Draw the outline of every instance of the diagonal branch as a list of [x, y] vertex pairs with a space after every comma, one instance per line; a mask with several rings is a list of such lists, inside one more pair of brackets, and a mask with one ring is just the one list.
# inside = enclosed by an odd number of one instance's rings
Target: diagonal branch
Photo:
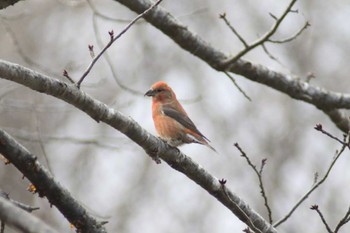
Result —
[[295, 34], [287, 38], [278, 40], [268, 39], [268, 42], [280, 44], [286, 43], [291, 41], [295, 39], [300, 35], [301, 35], [303, 31], [307, 29], [310, 25], [311, 24], [307, 21], [306, 21], [303, 27], [298, 30]]
[[241, 42], [244, 46], [246, 48], [250, 47], [249, 46], [249, 45], [245, 40], [237, 31], [231, 24], [227, 18], [226, 17], [226, 13], [223, 13], [222, 15], [221, 13], [219, 17], [224, 20], [225, 23], [236, 36]]
[[8, 194], [1, 190], [0, 191], [0, 197], [2, 197], [6, 199], [10, 202], [14, 204], [16, 206], [28, 212], [32, 212], [32, 211], [40, 209], [39, 207], [33, 207], [29, 205], [21, 203], [21, 202], [11, 199]]
[[[285, 94], [294, 99], [303, 101], [311, 104], [322, 110], [327, 112], [331, 109], [345, 108], [350, 110], [350, 95], [336, 92], [332, 92], [310, 84], [304, 81], [300, 78], [274, 71], [262, 65], [252, 63], [242, 59], [238, 59], [227, 71], [225, 64], [230, 59], [229, 56], [214, 47], [190, 30], [162, 7], [158, 7], [143, 17], [150, 23], [169, 37], [182, 48], [205, 62], [210, 66], [219, 71], [226, 71], [241, 75], [250, 80], [268, 86]], [[150, 0], [115, 0], [139, 14], [153, 4]], [[347, 119], [347, 123], [343, 123], [341, 130], [347, 133], [350, 128], [343, 129], [350, 125], [350, 121]]]
[[335, 228], [334, 233], [337, 233], [340, 229], [343, 226], [350, 221], [350, 207], [349, 207], [345, 215], [344, 216], [339, 222]]
[[256, 174], [258, 178], [260, 190], [260, 192], [264, 200], [264, 204], [266, 208], [268, 213], [269, 223], [273, 224], [272, 223], [273, 221], [272, 217], [272, 213], [268, 200], [264, 186], [262, 178], [262, 175], [263, 169], [266, 163], [266, 159], [263, 159], [261, 165], [259, 172], [258, 170], [254, 164], [252, 163], [250, 159], [240, 146], [238, 143], [234, 143], [234, 146], [238, 149], [241, 154], [241, 156], [245, 158], [248, 164], [253, 170]]
[[8, 7], [8, 6], [16, 4], [16, 3], [20, 1], [18, 0], [2, 0], [4, 1], [0, 1], [0, 9], [3, 9]]
[[324, 216], [317, 205], [313, 205], [309, 208], [312, 210], [315, 210], [318, 214], [321, 219], [321, 220], [325, 227], [328, 233], [333, 233], [331, 229]]
[[1, 227], [4, 227], [5, 224], [10, 226], [21, 232], [28, 233], [57, 233], [57, 232], [41, 220], [24, 210], [12, 203], [4, 197], [0, 196], [0, 218], [2, 221]]
[[281, 16], [278, 18], [274, 17], [276, 20], [269, 31], [265, 33], [262, 37], [256, 40], [256, 41], [249, 45], [249, 44], [244, 43], [245, 47], [245, 48], [236, 55], [226, 61], [225, 60], [224, 66], [226, 69], [231, 65], [233, 64], [239, 59], [250, 51], [257, 47], [258, 46], [262, 45], [266, 42], [269, 41], [270, 37], [274, 35], [280, 25], [287, 15], [287, 14], [291, 12], [291, 8], [292, 8], [296, 1], [297, 0], [292, 0]]
[[93, 59], [82, 76], [77, 83], [77, 86], [79, 89], [81, 84], [85, 78], [90, 72], [92, 68], [94, 65], [98, 60], [113, 43], [118, 39], [125, 33], [129, 30], [130, 27], [138, 21], [138, 20], [146, 15], [153, 9], [160, 4], [162, 0], [159, 0], [156, 2], [143, 12], [141, 13], [134, 19], [116, 36], [112, 35], [114, 34], [113, 31], [109, 32], [110, 36], [110, 40], [104, 48], [99, 52], [97, 56], [93, 58]]
[[257, 213], [246, 204], [243, 200], [228, 189], [224, 193], [218, 180], [198, 164], [175, 148], [169, 146], [156, 137], [150, 134], [132, 119], [113, 109], [109, 108], [104, 104], [92, 98], [87, 94], [78, 89], [73, 85], [69, 85], [63, 82], [58, 81], [25, 68], [8, 62], [0, 61], [0, 78], [13, 81], [28, 87], [36, 91], [50, 95], [62, 100], [76, 107], [87, 114], [98, 122], [102, 121], [112, 127], [124, 134], [140, 146], [151, 156], [155, 154], [161, 158], [173, 168], [179, 171], [199, 185], [225, 206], [243, 222], [253, 229], [258, 229], [264, 233], [276, 233], [277, 231]]
[[68, 191], [59, 184], [52, 176], [39, 162], [36, 156], [32, 154], [25, 148], [17, 142], [8, 134], [4, 131], [0, 129], [0, 153], [10, 161], [18, 170], [22, 172], [24, 176], [28, 178], [32, 183], [41, 197], [45, 196], [49, 200], [50, 204], [55, 205], [60, 211], [76, 228], [82, 232], [101, 233], [106, 232], [102, 224], [97, 222], [71, 195]]
[[336, 162], [344, 151], [346, 147], [346, 145], [343, 145], [339, 152], [336, 152], [336, 154], [332, 161], [331, 162], [326, 172], [322, 178], [322, 179], [315, 183], [297, 202], [287, 214], [282, 218], [273, 224], [274, 227], [277, 227], [286, 221], [295, 211], [316, 189], [325, 182], [329, 175]]

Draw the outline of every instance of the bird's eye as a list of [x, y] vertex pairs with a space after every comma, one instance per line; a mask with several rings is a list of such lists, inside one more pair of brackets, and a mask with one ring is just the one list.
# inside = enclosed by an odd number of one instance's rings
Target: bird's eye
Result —
[[156, 90], [158, 93], [164, 90], [161, 89], [158, 89]]

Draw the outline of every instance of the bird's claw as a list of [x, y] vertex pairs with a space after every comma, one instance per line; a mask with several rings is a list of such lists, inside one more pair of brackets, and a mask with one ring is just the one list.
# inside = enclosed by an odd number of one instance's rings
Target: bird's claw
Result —
[[157, 153], [156, 155], [151, 157], [156, 163], [157, 164], [161, 164], [161, 161], [159, 156], [158, 155]]

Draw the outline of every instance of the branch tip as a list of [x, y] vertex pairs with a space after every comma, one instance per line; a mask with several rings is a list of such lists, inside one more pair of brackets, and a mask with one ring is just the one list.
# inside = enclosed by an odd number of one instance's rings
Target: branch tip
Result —
[[318, 131], [322, 131], [322, 124], [315, 124], [317, 125], [313, 128], [316, 129]]
[[92, 45], [88, 45], [88, 47], [90, 54], [91, 58], [94, 58], [95, 56], [94, 50], [94, 46], [91, 44]]
[[226, 12], [222, 12], [224, 13], [219, 14], [219, 18], [223, 19], [224, 18], [226, 17]]
[[222, 186], [226, 184], [227, 180], [223, 178], [219, 180], [219, 182]]
[[114, 31], [112, 30], [110, 31], [108, 31], [108, 33], [112, 42], [113, 38], [114, 40]]

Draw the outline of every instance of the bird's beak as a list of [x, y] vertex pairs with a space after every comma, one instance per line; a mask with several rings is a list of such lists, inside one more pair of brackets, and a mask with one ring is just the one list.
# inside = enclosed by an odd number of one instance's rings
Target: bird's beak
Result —
[[145, 96], [155, 96], [155, 91], [151, 89], [147, 91], [144, 95]]

